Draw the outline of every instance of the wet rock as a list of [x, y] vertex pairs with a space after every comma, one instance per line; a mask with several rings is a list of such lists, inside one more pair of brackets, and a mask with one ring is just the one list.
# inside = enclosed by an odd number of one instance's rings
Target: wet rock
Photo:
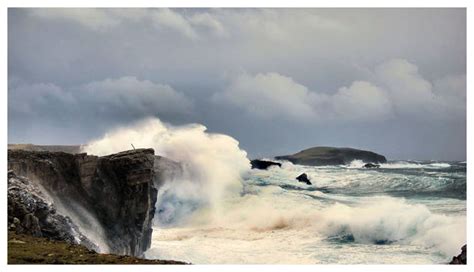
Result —
[[454, 256], [452, 260], [449, 264], [467, 264], [467, 245], [465, 245], [461, 248], [461, 252], [458, 256]]
[[260, 160], [256, 159], [251, 161], [251, 168], [254, 169], [259, 169], [264, 170], [268, 169], [268, 167], [272, 166], [276, 166], [281, 167], [281, 163], [273, 162], [272, 161]]
[[367, 163], [362, 167], [365, 168], [370, 168], [368, 169], [373, 168], [380, 168], [380, 165], [379, 164]]
[[300, 182], [306, 183], [308, 185], [312, 185], [312, 184], [307, 176], [307, 175], [308, 174], [304, 173], [302, 174], [297, 177], [296, 176], [296, 180], [298, 180]]

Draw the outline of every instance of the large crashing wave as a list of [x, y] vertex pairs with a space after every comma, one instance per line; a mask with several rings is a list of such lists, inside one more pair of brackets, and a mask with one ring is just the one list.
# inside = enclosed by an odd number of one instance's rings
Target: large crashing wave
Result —
[[[184, 226], [176, 229], [177, 237], [195, 237], [197, 241], [205, 241], [212, 232], [230, 239], [245, 239], [279, 230], [296, 231], [338, 243], [352, 242], [367, 244], [408, 244], [434, 248], [450, 257], [459, 250], [459, 246], [465, 242], [465, 216], [448, 216], [432, 213], [426, 206], [409, 204], [403, 199], [388, 197], [369, 197], [355, 203], [345, 203], [337, 200], [335, 204], [327, 205], [327, 201], [336, 198], [317, 191], [294, 192], [283, 189], [273, 181], [266, 187], [243, 185], [243, 174], [250, 170], [250, 164], [246, 152], [240, 149], [236, 140], [226, 135], [207, 133], [204, 126], [197, 124], [182, 126], [166, 125], [156, 118], [152, 118], [109, 132], [100, 139], [91, 142], [83, 148], [86, 152], [99, 155], [104, 155], [130, 149], [132, 143], [135, 147], [154, 148], [155, 153], [181, 163], [184, 170], [182, 174], [174, 177], [160, 188], [157, 203], [156, 223], [162, 226]], [[291, 170], [293, 166], [285, 163], [284, 167], [261, 173], [272, 175], [289, 171], [285, 181], [294, 182], [294, 176]], [[310, 173], [317, 170], [318, 176], [316, 183], [326, 182], [320, 168], [303, 168]], [[338, 183], [333, 172], [327, 183]], [[154, 258], [156, 253], [152, 250], [148, 255]], [[186, 232], [184, 236], [180, 234], [181, 229]], [[344, 175], [344, 181], [351, 176]], [[314, 194], [312, 198], [307, 194]]]
[[232, 196], [238, 196], [242, 189], [241, 176], [251, 168], [246, 152], [239, 148], [239, 142], [230, 136], [206, 132], [206, 127], [199, 124], [193, 124], [182, 126], [173, 126], [163, 123], [157, 118], [148, 118], [126, 127], [122, 127], [105, 134], [102, 138], [91, 142], [83, 147], [84, 152], [99, 155], [105, 155], [131, 149], [131, 143], [137, 148], [154, 148], [155, 154], [166, 157], [182, 164], [183, 172], [179, 177], [175, 177], [172, 182], [166, 183], [160, 190], [157, 202], [157, 223], [171, 225], [181, 223], [189, 219], [194, 211], [205, 208], [212, 210], [214, 214], [218, 212], [222, 199]]
[[465, 218], [458, 216], [447, 216], [430, 212], [426, 206], [417, 204], [408, 204], [405, 200], [385, 197], [370, 198], [369, 202], [355, 207], [351, 207], [343, 204], [336, 204], [323, 211], [324, 224], [320, 228], [328, 237], [340, 240], [348, 239], [352, 241], [363, 243], [382, 244], [413, 244], [436, 248], [441, 252], [447, 255], [454, 254], [459, 250], [459, 246], [466, 242], [466, 232], [465, 228], [466, 224]]

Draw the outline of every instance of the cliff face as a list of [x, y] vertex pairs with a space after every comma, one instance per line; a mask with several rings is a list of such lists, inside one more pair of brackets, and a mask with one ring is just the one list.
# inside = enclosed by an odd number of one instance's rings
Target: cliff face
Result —
[[293, 155], [279, 156], [275, 157], [275, 159], [283, 160], [287, 160], [295, 164], [314, 166], [335, 165], [349, 164], [352, 160], [360, 160], [366, 163], [384, 163], [387, 161], [384, 156], [370, 151], [361, 150], [350, 148], [322, 147], [314, 147], [299, 152]]
[[85, 236], [98, 244], [100, 248], [110, 253], [140, 256], [150, 246], [152, 229], [152, 221], [155, 210], [157, 191], [155, 186], [161, 183], [161, 177], [156, 173], [154, 164], [158, 157], [154, 156], [154, 149], [138, 149], [101, 157], [84, 154], [72, 154], [60, 152], [13, 150], [8, 150], [8, 168], [19, 176], [24, 176], [41, 187], [52, 200], [60, 213], [67, 215]]

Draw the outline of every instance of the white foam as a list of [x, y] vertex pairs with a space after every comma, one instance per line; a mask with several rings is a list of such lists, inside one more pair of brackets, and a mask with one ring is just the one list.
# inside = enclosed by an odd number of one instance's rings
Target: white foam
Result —
[[183, 175], [162, 187], [157, 203], [157, 210], [162, 212], [168, 223], [185, 217], [186, 213], [194, 211], [197, 206], [208, 206], [217, 212], [220, 208], [219, 204], [223, 198], [239, 194], [242, 189], [241, 176], [251, 168], [246, 152], [240, 149], [236, 140], [229, 136], [221, 134], [207, 133], [205, 126], [198, 124], [192, 124], [178, 127], [164, 124], [157, 118], [149, 118], [128, 126], [119, 128], [106, 134], [100, 139], [92, 141], [83, 147], [83, 151], [98, 155], [104, 155], [131, 149], [131, 142], [137, 148], [153, 148], [157, 154], [181, 163], [183, 167]]
[[[444, 262], [459, 251], [460, 246], [466, 242], [465, 217], [432, 214], [425, 206], [409, 204], [405, 200], [388, 197], [376, 197], [367, 199], [354, 205], [346, 205], [339, 203], [328, 205], [286, 191], [278, 187], [269, 186], [258, 190], [256, 194], [232, 199], [222, 204], [226, 212], [211, 222], [195, 221], [184, 227], [161, 230], [154, 237], [153, 248], [147, 252], [147, 257], [165, 257], [177, 259], [181, 258], [196, 263], [323, 263], [327, 262], [346, 263], [365, 263], [371, 260], [375, 262], [400, 263], [432, 263], [433, 252], [439, 255], [438, 262]], [[381, 251], [391, 252], [394, 256], [374, 261], [375, 252], [358, 255], [354, 251], [353, 260], [344, 260], [341, 253], [354, 247], [363, 250], [376, 246], [377, 241], [389, 241], [393, 244], [382, 246]], [[353, 235], [354, 241], [351, 247], [344, 243], [337, 246], [326, 239], [344, 233]], [[318, 252], [318, 248], [324, 248], [324, 254]], [[196, 219], [200, 218], [201, 214], [195, 213]]]
[[[395, 169], [408, 169], [425, 168], [429, 169], [440, 168], [447, 168], [451, 166], [449, 163], [438, 163], [440, 162], [432, 163], [422, 163], [418, 162], [400, 161], [384, 163], [379, 164], [380, 168]], [[344, 165], [341, 167], [350, 168], [363, 168], [363, 167], [366, 163], [361, 160], [354, 160], [348, 165]]]

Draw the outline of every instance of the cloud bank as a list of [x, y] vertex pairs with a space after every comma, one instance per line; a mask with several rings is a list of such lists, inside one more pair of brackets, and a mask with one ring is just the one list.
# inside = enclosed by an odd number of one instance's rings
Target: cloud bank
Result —
[[128, 124], [145, 117], [154, 116], [173, 124], [202, 123], [211, 131], [233, 135], [252, 156], [280, 155], [316, 145], [352, 146], [374, 150], [393, 158], [434, 159], [465, 159], [466, 144], [466, 9], [142, 9], [138, 8], [114, 9], [12, 9], [8, 13], [8, 62], [9, 78], [8, 101], [8, 124], [9, 142], [30, 142], [48, 144], [84, 143], [112, 128]]
[[418, 67], [405, 59], [393, 59], [385, 62], [375, 68], [371, 75], [373, 82], [361, 80], [353, 81], [348, 87], [344, 86], [332, 93], [310, 90], [305, 86], [296, 82], [290, 77], [275, 73], [260, 73], [255, 75], [243, 74], [236, 77], [224, 92], [215, 94], [213, 98], [215, 102], [228, 104], [239, 108], [251, 116], [264, 119], [277, 119], [282, 118], [298, 122], [357, 121], [382, 121], [400, 116], [409, 116], [423, 119], [427, 118], [442, 119], [461, 118], [465, 112], [465, 97], [459, 94], [459, 90], [463, 88], [464, 76], [454, 76], [436, 80], [436, 91], [434, 84], [423, 78], [418, 71]]

